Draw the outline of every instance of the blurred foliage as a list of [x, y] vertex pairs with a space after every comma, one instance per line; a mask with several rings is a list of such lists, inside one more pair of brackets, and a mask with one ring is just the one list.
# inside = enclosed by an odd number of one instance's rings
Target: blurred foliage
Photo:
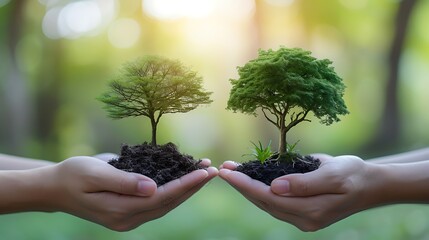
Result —
[[[347, 86], [344, 98], [350, 114], [341, 118], [341, 122], [328, 127], [316, 122], [304, 123], [290, 131], [290, 142], [300, 141], [300, 153], [323, 152], [330, 154], [352, 154], [367, 157], [413, 149], [429, 145], [429, 134], [425, 131], [429, 118], [428, 108], [429, 44], [429, 33], [427, 29], [429, 1], [418, 1], [412, 13], [402, 52], [399, 70], [399, 108], [402, 121], [399, 145], [377, 146], [385, 149], [383, 153], [363, 151], [364, 147], [371, 139], [380, 123], [385, 91], [389, 50], [392, 40], [396, 15], [400, 1], [390, 0], [335, 0], [331, 1], [293, 0], [183, 0], [179, 1], [157, 0], [86, 0], [78, 1], [64, 0], [14, 1], [0, 0], [0, 132], [0, 152], [56, 161], [75, 155], [89, 155], [101, 152], [118, 152], [122, 143], [137, 144], [150, 139], [150, 125], [146, 119], [138, 118], [115, 121], [107, 118], [96, 98], [107, 89], [107, 83], [123, 62], [149, 54], [155, 54], [180, 60], [203, 76], [205, 89], [212, 92], [213, 104], [188, 113], [165, 116], [159, 124], [159, 143], [175, 142], [182, 152], [195, 156], [211, 158], [215, 166], [227, 159], [243, 161], [242, 154], [247, 151], [249, 140], [278, 143], [277, 130], [263, 119], [225, 111], [230, 87], [228, 79], [237, 78], [236, 66], [241, 66], [257, 56], [257, 49], [277, 49], [280, 45], [308, 49], [318, 58], [330, 58], [337, 72]], [[428, 239], [428, 208], [413, 205], [388, 207], [358, 214], [317, 233], [302, 233], [285, 223], [279, 222], [256, 208], [221, 181], [217, 180], [183, 205], [165, 217], [128, 233], [115, 233], [90, 223], [62, 214], [29, 213], [0, 216], [0, 239], [287, 239]]]

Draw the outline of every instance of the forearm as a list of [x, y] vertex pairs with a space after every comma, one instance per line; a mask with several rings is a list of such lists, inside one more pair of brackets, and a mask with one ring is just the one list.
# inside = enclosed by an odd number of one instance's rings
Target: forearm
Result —
[[367, 184], [368, 189], [370, 189], [369, 194], [367, 194], [367, 199], [373, 199], [375, 205], [383, 205], [399, 203], [429, 203], [429, 191], [428, 187], [429, 179], [429, 161], [420, 161], [422, 162], [398, 164], [372, 164], [373, 171], [371, 172], [374, 176], [367, 178], [370, 180]]
[[21, 212], [26, 211], [53, 211], [52, 207], [49, 201], [52, 196], [52, 191], [54, 182], [51, 178], [51, 174], [50, 167], [46, 167], [44, 168], [40, 168], [29, 170], [16, 170], [0, 171], [0, 214]]
[[374, 163], [384, 164], [387, 163], [407, 163], [423, 161], [429, 160], [429, 148], [422, 148], [424, 149], [420, 149], [403, 153], [397, 154], [381, 157], [366, 160]]
[[0, 170], [19, 170], [30, 169], [47, 166], [49, 165], [53, 165], [54, 163], [49, 161], [43, 160], [33, 159], [3, 154], [0, 154]]

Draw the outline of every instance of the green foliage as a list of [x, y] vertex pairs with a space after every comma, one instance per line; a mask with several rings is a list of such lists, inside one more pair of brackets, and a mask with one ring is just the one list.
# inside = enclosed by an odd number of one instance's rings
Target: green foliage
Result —
[[253, 145], [255, 147], [250, 150], [253, 151], [249, 154], [244, 154], [247, 155], [254, 157], [260, 161], [261, 163], [262, 164], [273, 155], [273, 152], [271, 150], [271, 140], [265, 149], [264, 147], [263, 147], [261, 142], [259, 141], [258, 140], [259, 146], [253, 142], [251, 142]]
[[296, 48], [288, 48], [282, 47], [276, 51], [272, 50], [259, 50], [258, 58], [251, 60], [242, 67], [238, 67], [239, 79], [231, 79], [232, 88], [228, 102], [227, 109], [255, 115], [257, 109], [261, 109], [266, 119], [277, 127], [280, 132], [279, 155], [287, 151], [286, 133], [300, 122], [310, 121], [307, 117], [310, 111], [324, 124], [329, 125], [340, 120], [337, 115], [343, 115], [348, 113], [346, 106], [342, 98], [344, 93], [345, 87], [341, 79], [335, 72], [331, 61], [327, 59], [319, 60], [311, 56], [311, 52]]
[[198, 76], [196, 72], [190, 70], [177, 60], [172, 60], [157, 56], [147, 56], [125, 64], [120, 73], [110, 83], [110, 90], [101, 95], [98, 99], [107, 105], [103, 107], [108, 111], [108, 116], [114, 119], [118, 119], [133, 116], [144, 116], [150, 118], [152, 127], [152, 144], [156, 145], [156, 128], [162, 115], [169, 113], [187, 112], [195, 109], [198, 105], [211, 103], [210, 96], [211, 92], [205, 92], [202, 88], [202, 77]]

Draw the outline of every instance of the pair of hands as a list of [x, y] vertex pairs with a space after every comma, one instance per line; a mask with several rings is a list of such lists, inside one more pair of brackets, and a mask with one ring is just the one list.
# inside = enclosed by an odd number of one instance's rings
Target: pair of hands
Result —
[[242, 173], [237, 171], [232, 171], [237, 167], [237, 163], [229, 161], [224, 162], [220, 167], [219, 176], [226, 181], [256, 206], [278, 219], [294, 225], [303, 231], [315, 231], [321, 229], [362, 210], [373, 207], [377, 204], [374, 198], [377, 194], [373, 192], [372, 188], [369, 183], [373, 170], [374, 164], [368, 164], [358, 157], [352, 156], [345, 156], [333, 157], [326, 155], [312, 155], [321, 161], [321, 166], [315, 171], [303, 174], [292, 174], [283, 176], [276, 179], [268, 186], [261, 182], [253, 179]]
[[209, 167], [211, 163], [209, 159], [204, 159], [201, 164], [208, 167], [206, 170], [196, 170], [180, 178], [158, 187], [152, 179], [136, 173], [130, 173], [117, 169], [106, 162], [113, 156], [104, 154], [93, 157], [72, 157], [58, 164], [39, 169], [48, 185], [44, 195], [43, 204], [38, 210], [49, 211], [62, 211], [99, 224], [116, 231], [127, 231], [135, 228], [146, 222], [159, 218], [163, 216], [189, 198], [219, 173], [215, 167]]
[[[110, 159], [107, 155], [94, 157], [73, 157], [53, 166], [47, 167], [45, 171], [56, 168], [52, 171], [50, 182], [55, 183], [48, 195], [52, 201], [46, 211], [53, 211], [60, 210], [97, 223], [117, 231], [125, 231], [130, 230], [146, 222], [163, 216], [186, 200], [213, 178], [218, 175], [236, 189], [245, 197], [257, 206], [274, 217], [294, 225], [304, 231], [316, 231], [344, 218], [354, 213], [370, 207], [371, 203], [366, 188], [365, 184], [370, 174], [366, 163], [359, 158], [352, 156], [331, 157], [326, 155], [315, 156], [323, 162], [317, 171], [304, 174], [294, 174], [283, 176], [273, 181], [271, 186], [266, 185], [234, 170], [237, 164], [228, 160], [221, 165], [219, 173], [216, 168], [210, 167], [205, 170], [198, 170], [157, 188], [155, 182], [149, 178], [139, 174], [129, 173], [116, 169], [99, 158]], [[210, 160], [206, 159], [201, 163], [206, 166], [210, 166]]]

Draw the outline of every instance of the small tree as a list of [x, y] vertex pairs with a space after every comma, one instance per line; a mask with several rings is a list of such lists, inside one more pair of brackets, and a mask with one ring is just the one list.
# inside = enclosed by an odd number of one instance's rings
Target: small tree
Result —
[[230, 94], [227, 109], [238, 111], [248, 114], [257, 115], [256, 110], [260, 109], [267, 120], [278, 128], [280, 132], [279, 151], [279, 158], [284, 158], [287, 151], [286, 134], [291, 128], [304, 121], [309, 121], [307, 113], [312, 112], [324, 124], [328, 125], [339, 120], [338, 115], [343, 115], [349, 113], [342, 98], [345, 86], [335, 72], [329, 59], [319, 60], [311, 56], [311, 52], [296, 48], [291, 49], [282, 47], [278, 50], [259, 50], [259, 57], [250, 61], [242, 67], [238, 67], [239, 79], [231, 79], [232, 88]]
[[108, 111], [108, 116], [114, 119], [119, 119], [132, 116], [144, 116], [149, 118], [152, 126], [152, 146], [157, 144], [156, 136], [157, 130], [157, 126], [161, 117], [165, 114], [170, 113], [187, 112], [195, 109], [198, 105], [211, 103], [210, 96], [211, 92], [205, 92], [202, 88], [202, 77], [198, 76], [196, 72], [190, 70], [178, 61], [156, 56], [147, 56], [125, 64], [120, 73], [109, 83], [110, 90], [102, 95], [97, 99], [106, 104], [104, 108]]

